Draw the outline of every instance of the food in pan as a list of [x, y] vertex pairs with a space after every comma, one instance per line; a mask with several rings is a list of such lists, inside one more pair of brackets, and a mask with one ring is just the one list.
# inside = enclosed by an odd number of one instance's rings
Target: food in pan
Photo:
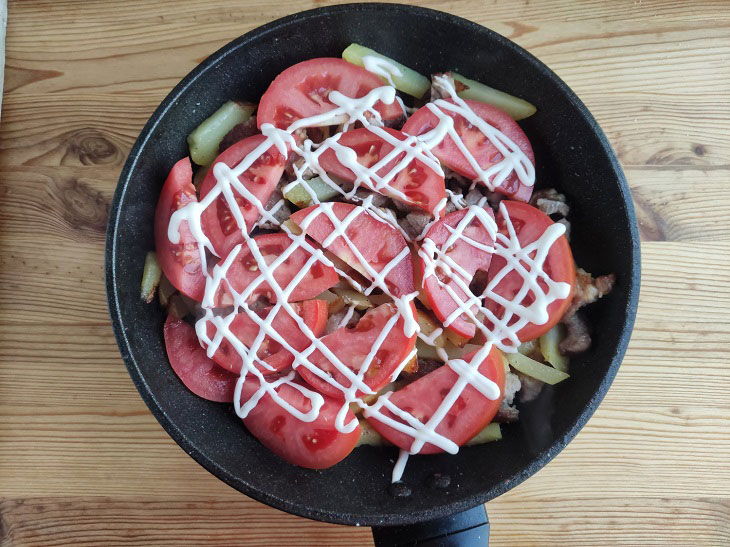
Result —
[[169, 313], [163, 332], [171, 367], [193, 394], [215, 401], [231, 402], [247, 428], [261, 443], [293, 465], [326, 468], [345, 458], [358, 444], [390, 444], [402, 451], [392, 477], [399, 481], [409, 455], [459, 451], [460, 446], [502, 438], [499, 424], [518, 420], [516, 401], [533, 399], [543, 386], [569, 379], [569, 356], [590, 347], [590, 330], [578, 309], [610, 292], [615, 279], [610, 274], [596, 278], [575, 266], [569, 243], [569, 206], [565, 197], [553, 189], [537, 190], [533, 151], [527, 135], [515, 121], [536, 112], [531, 104], [448, 71], [428, 78], [372, 50], [353, 44], [338, 58], [308, 59], [281, 72], [257, 104], [227, 102], [188, 137], [191, 157], [176, 162], [163, 186], [155, 217], [155, 253], [146, 258], [141, 297], [151, 303], [156, 292]]

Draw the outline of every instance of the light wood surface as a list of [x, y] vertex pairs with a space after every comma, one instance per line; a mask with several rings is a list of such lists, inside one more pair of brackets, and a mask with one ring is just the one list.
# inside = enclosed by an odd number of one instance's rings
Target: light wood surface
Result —
[[[244, 32], [283, 15], [328, 3], [297, 0], [284, 5], [260, 0], [216, 0], [215, 5], [197, 0], [10, 0], [7, 36], [7, 56], [0, 140], [0, 541], [1, 545], [371, 545], [369, 531], [314, 522], [287, 515], [242, 496], [207, 473], [178, 448], [152, 417], [134, 388], [117, 351], [106, 311], [103, 281], [103, 241], [108, 206], [124, 159], [144, 122], [171, 87], [208, 54]], [[727, 2], [559, 0], [535, 2], [429, 1], [422, 4], [470, 18], [511, 38], [542, 59], [577, 92], [606, 131], [625, 168], [641, 220], [643, 275], [640, 307], [632, 343], [612, 389], [590, 423], [552, 463], [519, 487], [488, 504], [494, 545], [729, 545], [730, 541], [730, 130], [730, 14]]]

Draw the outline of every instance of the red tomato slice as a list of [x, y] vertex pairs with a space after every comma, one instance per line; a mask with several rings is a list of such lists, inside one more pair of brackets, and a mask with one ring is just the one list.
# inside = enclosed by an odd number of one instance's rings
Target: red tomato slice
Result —
[[[257, 357], [273, 367], [273, 371], [257, 364], [258, 370], [265, 374], [272, 374], [291, 365], [295, 357], [278, 342], [266, 335], [257, 352]], [[271, 322], [272, 328], [286, 338], [287, 342], [298, 352], [312, 344], [310, 338], [302, 331], [294, 318], [285, 309], [279, 309]], [[328, 316], [327, 309], [327, 302], [323, 300], [308, 300], [301, 303], [291, 304], [296, 314], [300, 316], [316, 337], [321, 336], [325, 329]], [[232, 333], [248, 347], [252, 345], [260, 330], [259, 325], [245, 313], [238, 313], [229, 326]], [[213, 357], [214, 362], [226, 369], [239, 375], [242, 367], [242, 359], [227, 339], [223, 339]], [[267, 318], [273, 308], [265, 308], [253, 312], [263, 319]], [[216, 328], [212, 323], [208, 323], [208, 336], [212, 339], [216, 332]]]
[[[485, 135], [476, 127], [470, 124], [464, 117], [448, 110], [443, 111], [454, 119], [454, 128], [481, 168], [485, 169], [503, 160], [503, 156]], [[534, 165], [534, 154], [529, 140], [518, 124], [507, 114], [496, 107], [476, 101], [466, 100], [466, 104], [481, 118], [504, 134], [515, 143]], [[432, 150], [435, 156], [449, 168], [474, 181], [478, 175], [451, 137], [447, 135], [439, 145]], [[414, 113], [401, 128], [403, 132], [413, 135], [421, 135], [434, 128], [438, 123], [438, 117], [425, 106]], [[514, 199], [528, 202], [534, 186], [526, 186], [520, 182], [517, 174], [514, 172], [495, 190]], [[447, 101], [453, 103], [451, 99]]]
[[[325, 113], [337, 107], [328, 99], [330, 92], [337, 91], [350, 98], [361, 98], [374, 89], [384, 85], [378, 76], [360, 67], [338, 58], [317, 58], [298, 63], [288, 68], [278, 75], [261, 98], [257, 113], [257, 121], [259, 129], [266, 122], [285, 130], [297, 120]], [[380, 102], [376, 103], [375, 108], [384, 120], [399, 118], [404, 112], [395, 100], [390, 106]]]
[[[303, 422], [279, 406], [268, 393], [260, 399], [255, 407], [243, 421], [250, 432], [267, 448], [288, 462], [303, 467], [314, 469], [321, 469], [333, 466], [347, 456], [354, 448], [360, 436], [360, 425], [351, 433], [340, 433], [335, 427], [335, 419], [342, 403], [325, 396], [325, 403], [320, 409], [319, 417], [311, 422]], [[277, 388], [278, 395], [299, 411], [306, 412], [311, 408], [311, 403], [300, 391], [290, 385], [284, 384]], [[242, 394], [242, 402], [247, 401], [259, 387], [258, 380], [249, 376], [243, 385]], [[349, 410], [344, 423], [348, 423], [355, 418], [353, 412]]]
[[[204, 211], [201, 216], [203, 231], [209, 239], [216, 254], [221, 257], [226, 256], [231, 249], [244, 240], [242, 233], [224, 197], [220, 195]], [[273, 192], [284, 171], [286, 159], [273, 144], [239, 178], [240, 183], [265, 205]], [[239, 164], [245, 157], [267, 139], [262, 135], [254, 135], [236, 143], [220, 154], [212, 164], [223, 163], [232, 168]], [[232, 189], [249, 232], [260, 217], [259, 210], [243, 196]], [[204, 179], [201, 189], [201, 200], [205, 198], [217, 183], [212, 167]]]
[[[376, 341], [391, 318], [397, 314], [397, 308], [392, 304], [384, 304], [369, 311], [362, 317], [354, 328], [343, 327], [320, 339], [345, 366], [357, 373], [376, 344]], [[377, 392], [389, 383], [392, 374], [414, 348], [417, 336], [406, 337], [404, 333], [404, 321], [401, 316], [394, 324], [377, 350], [363, 378], [364, 383]], [[339, 399], [344, 399], [344, 393], [317, 376], [303, 365], [297, 368], [301, 377], [321, 393]], [[341, 385], [348, 389], [352, 384], [327, 357], [317, 350], [308, 359], [321, 370], [331, 375]], [[363, 395], [362, 391], [358, 390], [357, 396]], [[414, 317], [417, 312], [413, 306]]]
[[[430, 307], [443, 323], [459, 306], [448, 291], [439, 284], [439, 280], [445, 282], [456, 294], [462, 303], [467, 300], [467, 295], [452, 278], [458, 274], [447, 276], [438, 268], [435, 274], [425, 278], [423, 284]], [[467, 285], [477, 270], [488, 271], [492, 258], [492, 254], [476, 247], [459, 237], [447, 250], [446, 256], [450, 258], [469, 275]], [[468, 208], [451, 213], [433, 225], [426, 234], [426, 239], [432, 240], [440, 251], [451, 235], [447, 227], [456, 227], [468, 213]], [[494, 241], [480, 220], [474, 217], [463, 232], [464, 236], [482, 245], [493, 247]], [[468, 339], [475, 335], [475, 326], [465, 314], [461, 314], [447, 327], [458, 335]], [[419, 267], [421, 272], [425, 272], [425, 262], [419, 255]], [[494, 215], [491, 210], [486, 211], [493, 219]]]
[[[570, 304], [575, 284], [575, 265], [570, 246], [565, 236], [561, 236], [551, 247], [542, 268], [552, 280], [569, 283], [571, 288], [567, 298], [556, 300], [548, 306], [549, 319], [544, 325], [529, 323], [516, 334], [522, 343], [538, 337], [550, 330], [563, 316]], [[503, 201], [521, 246], [526, 246], [538, 240], [553, 222], [549, 217], [537, 209], [527, 204], [513, 201]], [[512, 300], [522, 287], [523, 279], [518, 272], [512, 271], [503, 278], [494, 289], [494, 293], [506, 299]], [[506, 265], [506, 259], [495, 255], [492, 260], [488, 275], [489, 280]], [[487, 298], [484, 305], [498, 317], [504, 317], [504, 307]], [[508, 235], [505, 219], [500, 211], [497, 217], [497, 222], [500, 233]], [[534, 302], [534, 295], [530, 291], [521, 303], [526, 306]], [[539, 281], [539, 287], [546, 288], [545, 282]], [[517, 319], [507, 322], [512, 325]]]
[[181, 320], [168, 316], [164, 326], [164, 339], [168, 357], [173, 370], [188, 389], [197, 395], [205, 399], [217, 402], [233, 402], [234, 391], [238, 376], [219, 367], [207, 356], [205, 350], [200, 346], [197, 336], [193, 327]]
[[[401, 202], [421, 208], [435, 217], [435, 209], [446, 196], [444, 178], [425, 163], [417, 159], [412, 159], [409, 163], [402, 167], [388, 185], [378, 192]], [[395, 146], [365, 127], [345, 132], [337, 142], [355, 151], [358, 163], [367, 167], [373, 166], [393, 151]], [[351, 182], [356, 181], [356, 174], [340, 162], [334, 150], [329, 147], [319, 158], [320, 166], [326, 171]], [[389, 162], [377, 170], [376, 174], [382, 177], [389, 174], [405, 156], [407, 152], [400, 152]], [[402, 141], [409, 137], [400, 131], [388, 128], [383, 128], [392, 138]], [[393, 189], [406, 195], [405, 199], [388, 190]], [[377, 181], [372, 181], [373, 187]]]
[[[245, 243], [228, 270], [226, 278], [228, 282], [222, 282], [216, 294], [216, 307], [225, 307], [233, 304], [233, 298], [229, 290], [228, 283], [239, 294], [261, 275], [257, 262], [249, 247]], [[334, 268], [325, 265], [319, 261], [314, 263], [289, 295], [289, 301], [293, 302], [311, 299], [336, 284], [339, 278]], [[292, 253], [273, 271], [274, 280], [283, 289], [289, 285], [311, 257], [310, 253], [298, 245]], [[280, 232], [253, 237], [268, 266], [274, 261], [295, 242], [285, 233]], [[263, 281], [252, 293], [248, 300], [250, 304], [263, 295], [273, 304], [277, 296], [267, 281]]]
[[[351, 214], [359, 213], [347, 227], [344, 233], [367, 262], [378, 274], [408, 247], [401, 233], [391, 225], [377, 219], [361, 207], [345, 203], [326, 203], [309, 207], [296, 212], [289, 217], [301, 227], [306, 223], [305, 233], [321, 244], [334, 232], [335, 226], [326, 213], [330, 208], [335, 217], [341, 221]], [[402, 259], [389, 270], [385, 277], [386, 284], [394, 296], [399, 297], [414, 292], [413, 266], [409, 253], [405, 253]], [[363, 275], [372, 280], [365, 267], [346, 242], [342, 236], [338, 236], [325, 248]], [[316, 215], [312, 221], [305, 220], [311, 214]]]
[[[504, 391], [505, 369], [500, 351], [494, 348], [479, 366], [479, 372], [499, 386], [501, 396], [492, 401], [471, 385], [467, 385], [435, 431], [460, 446], [464, 444], [489, 424], [498, 411]], [[425, 423], [431, 418], [460, 376], [448, 366], [444, 365], [392, 394], [390, 400], [398, 407]], [[380, 435], [393, 444], [405, 450], [409, 450], [414, 440], [412, 436], [398, 431], [378, 420], [374, 415], [366, 419]], [[438, 447], [427, 442], [421, 450], [420, 454], [431, 454], [444, 452]], [[405, 423], [383, 407], [381, 412], [388, 417]], [[464, 357], [465, 361], [470, 362], [476, 352], [472, 352]]]
[[172, 214], [189, 203], [197, 201], [195, 189], [192, 183], [192, 170], [190, 160], [186, 157], [175, 164], [167, 177], [157, 204], [155, 216], [155, 244], [158, 261], [163, 272], [174, 287], [187, 296], [197, 301], [202, 301], [205, 287], [205, 278], [202, 271], [198, 246], [186, 222], [180, 224], [180, 243], [172, 244], [168, 238], [168, 228]]

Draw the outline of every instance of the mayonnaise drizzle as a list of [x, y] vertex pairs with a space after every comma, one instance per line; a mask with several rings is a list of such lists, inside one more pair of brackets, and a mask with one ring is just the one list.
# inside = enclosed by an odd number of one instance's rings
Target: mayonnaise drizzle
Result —
[[[459, 377], [431, 418], [425, 424], [392, 403], [390, 392], [368, 405], [357, 393], [374, 394], [363, 380], [379, 348], [400, 321], [406, 337], [415, 334], [432, 346], [441, 328], [428, 337], [420, 333], [411, 303], [418, 293], [394, 295], [385, 282], [386, 275], [403, 260], [412, 260], [407, 247], [379, 271], [367, 262], [345, 231], [362, 213], [395, 227], [407, 238], [392, 211], [374, 207], [370, 195], [344, 219], [337, 219], [331, 203], [321, 203], [306, 181], [305, 174], [315, 174], [345, 198], [357, 201], [356, 192], [360, 186], [398, 200], [406, 197], [389, 183], [415, 159], [443, 176], [439, 162], [431, 151], [448, 135], [452, 138], [489, 190], [498, 187], [514, 172], [525, 186], [534, 184], [534, 166], [508, 137], [477, 116], [445, 80], [438, 83], [449, 92], [453, 103], [439, 99], [427, 106], [438, 118], [438, 124], [429, 132], [400, 141], [382, 129], [383, 121], [375, 107], [378, 102], [390, 104], [397, 99], [391, 77], [400, 75], [399, 68], [374, 56], [363, 59], [367, 69], [385, 78], [391, 85], [377, 88], [360, 98], [351, 98], [333, 90], [328, 98], [336, 107], [322, 114], [298, 120], [284, 131], [266, 123], [261, 127], [265, 140], [233, 168], [219, 162], [212, 167], [217, 183], [200, 203], [190, 203], [173, 214], [167, 233], [171, 242], [178, 243], [181, 223], [186, 222], [199, 248], [206, 284], [203, 302], [204, 315], [196, 324], [196, 333], [211, 358], [225, 339], [241, 357], [243, 364], [233, 400], [236, 414], [243, 419], [266, 394], [285, 411], [305, 422], [315, 421], [324, 402], [322, 395], [294, 381], [295, 372], [272, 380], [264, 375], [255, 365], [270, 369], [257, 355], [267, 335], [294, 355], [293, 369], [304, 367], [343, 393], [344, 400], [336, 419], [336, 428], [345, 434], [357, 428], [358, 420], [345, 421], [352, 402], [361, 407], [365, 416], [374, 418], [414, 438], [409, 450], [401, 452], [393, 472], [393, 482], [401, 478], [409, 454], [417, 454], [425, 444], [433, 444], [452, 454], [458, 452], [457, 444], [435, 431], [465, 388], [470, 385], [492, 401], [501, 397], [499, 387], [477, 370], [494, 346], [511, 353], [520, 344], [516, 334], [527, 322], [544, 323], [547, 319], [547, 307], [554, 299], [567, 297], [569, 285], [552, 281], [541, 268], [549, 249], [565, 229], [561, 224], [552, 225], [536, 242], [521, 248], [503, 205], [501, 211], [507, 220], [509, 236], [499, 234], [491, 216], [480, 205], [472, 206], [450, 235], [443, 249], [460, 240], [506, 259], [507, 265], [490, 281], [483, 294], [473, 295], [469, 289], [471, 277], [429, 239], [425, 239], [419, 252], [426, 265], [425, 276], [440, 271], [445, 281], [439, 281], [458, 307], [444, 323], [448, 324], [463, 314], [472, 320], [488, 341], [471, 360], [449, 359], [442, 347], [436, 349], [445, 362]], [[322, 245], [323, 249], [341, 239], [360, 263], [359, 269], [372, 283], [366, 287], [337, 268], [337, 272], [357, 290], [367, 295], [378, 289], [390, 297], [397, 312], [387, 321], [357, 373], [349, 369], [310, 329], [288, 301], [290, 293], [317, 262], [335, 268], [321, 248], [315, 247], [306, 240], [307, 227], [320, 215], [325, 215], [335, 228]], [[293, 242], [278, 258], [264, 257], [249, 232], [234, 196], [238, 194], [257, 208], [263, 222], [278, 224], [274, 216], [277, 207], [269, 211], [239, 180], [240, 176], [273, 145], [285, 157], [291, 152], [303, 160], [294, 166], [295, 179], [290, 185], [302, 184], [317, 206], [301, 223], [302, 234], [295, 234], [281, 226]], [[307, 138], [299, 145], [292, 134], [301, 128], [342, 124], [344, 132], [358, 122], [394, 148], [370, 168], [359, 164], [355, 151], [339, 143], [342, 133], [337, 133], [317, 145]], [[205, 253], [214, 249], [202, 229], [201, 214], [220, 195], [226, 200], [245, 240], [208, 272]], [[481, 169], [455, 130], [451, 113], [456, 113], [478, 128], [502, 154], [503, 160], [487, 169]], [[261, 274], [239, 294], [235, 291], [225, 276], [245, 245], [249, 249]], [[296, 351], [272, 326], [274, 316], [283, 312], [292, 317], [311, 342], [303, 351]], [[331, 148], [341, 163], [357, 175], [352, 189], [346, 192], [319, 164], [320, 155]], [[286, 287], [278, 286], [273, 273], [297, 248], [309, 252], [309, 259]], [[261, 328], [249, 348], [233, 335], [230, 326], [237, 313], [244, 313]], [[495, 286], [509, 271], [517, 271], [525, 282], [513, 302], [492, 293]], [[273, 307], [264, 318], [253, 312], [246, 301], [263, 282], [271, 288]], [[478, 243], [463, 234], [472, 219], [482, 223], [496, 241], [493, 247]], [[298, 390], [311, 404], [306, 412], [291, 406], [276, 390], [286, 384]], [[457, 210], [467, 208], [463, 196], [449, 192], [433, 211], [434, 219], [415, 240], [421, 240], [450, 201]], [[350, 384], [342, 385], [308, 359], [316, 351], [321, 352]], [[224, 282], [233, 299], [233, 312], [214, 310], [215, 295]], [[242, 387], [250, 375], [258, 381], [260, 387], [248, 401], [241, 402]], [[483, 304], [485, 297], [499, 303], [507, 310], [503, 318], [496, 318]], [[398, 366], [390, 379], [395, 380], [410, 360], [416, 356], [415, 348]], [[451, 280], [467, 295], [464, 300], [447, 284]], [[536, 297], [529, 306], [520, 304], [529, 290]], [[377, 173], [395, 158], [399, 161], [386, 173]], [[347, 324], [355, 310], [351, 306], [340, 324]], [[485, 325], [484, 317], [493, 325], [491, 329]], [[549, 288], [543, 292], [539, 281]]]

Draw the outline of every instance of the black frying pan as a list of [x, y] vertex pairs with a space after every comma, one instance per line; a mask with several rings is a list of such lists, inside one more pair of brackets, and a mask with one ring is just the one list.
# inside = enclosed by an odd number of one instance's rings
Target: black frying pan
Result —
[[[378, 542], [396, 544], [451, 534], [448, 541], [472, 544], [487, 535], [486, 514], [480, 505], [514, 487], [545, 465], [572, 439], [596, 409], [613, 380], [627, 345], [634, 320], [639, 288], [639, 237], [629, 191], [616, 157], [597, 123], [572, 91], [542, 63], [511, 41], [472, 22], [441, 12], [394, 4], [355, 4], [316, 9], [274, 21], [224, 46], [184, 78], [154, 112], [135, 144], [123, 169], [112, 205], [106, 241], [106, 279], [109, 309], [122, 356], [140, 393], [163, 427], [187, 453], [214, 475], [245, 494], [271, 506], [308, 518], [343, 524], [374, 526]], [[616, 272], [618, 282], [610, 296], [587, 309], [595, 332], [592, 350], [571, 361], [571, 378], [553, 388], [547, 386], [537, 400], [521, 408], [520, 422], [504, 427], [503, 441], [463, 449], [458, 455], [418, 456], [410, 459], [404, 479], [409, 493], [388, 488], [396, 450], [370, 447], [359, 448], [338, 465], [323, 471], [305, 470], [285, 463], [251, 437], [228, 405], [212, 403], [196, 397], [183, 386], [168, 364], [162, 339], [163, 309], [140, 302], [139, 289], [145, 253], [153, 248], [153, 214], [162, 183], [174, 162], [187, 154], [186, 135], [228, 99], [257, 101], [277, 73], [302, 60], [323, 56], [338, 56], [351, 41], [365, 44], [425, 74], [448, 69], [525, 98], [538, 106], [538, 113], [521, 123], [535, 149], [538, 186], [556, 186], [571, 202], [572, 246], [577, 262], [592, 273]]]

